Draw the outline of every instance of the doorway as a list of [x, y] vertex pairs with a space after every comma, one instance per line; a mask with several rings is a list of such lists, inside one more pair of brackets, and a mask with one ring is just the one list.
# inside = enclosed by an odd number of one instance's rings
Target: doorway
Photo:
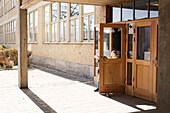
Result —
[[[127, 22], [118, 23], [100, 24], [98, 31], [98, 35], [94, 45], [98, 47], [98, 53], [94, 53], [99, 55], [98, 65], [94, 68], [100, 69], [100, 82], [99, 93], [124, 93], [141, 98], [152, 101], [156, 102], [156, 93], [157, 59], [157, 30], [158, 20], [150, 20], [144, 19], [146, 20], [142, 20]], [[116, 55], [116, 57], [112, 55]]]

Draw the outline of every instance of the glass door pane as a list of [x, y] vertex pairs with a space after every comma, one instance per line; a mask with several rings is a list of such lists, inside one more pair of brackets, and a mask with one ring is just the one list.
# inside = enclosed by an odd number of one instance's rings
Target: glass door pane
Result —
[[114, 58], [112, 59], [117, 58], [121, 58], [121, 38], [122, 28], [104, 28], [104, 40], [103, 45], [104, 43], [103, 48], [103, 55], [107, 57], [108, 58]]
[[137, 59], [141, 60], [145, 60], [149, 61], [150, 59], [150, 26], [147, 26], [143, 27], [137, 27]]

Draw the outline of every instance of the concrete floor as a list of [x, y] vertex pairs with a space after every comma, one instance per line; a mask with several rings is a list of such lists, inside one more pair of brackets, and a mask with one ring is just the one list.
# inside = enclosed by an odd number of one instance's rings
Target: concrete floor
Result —
[[110, 98], [101, 94], [93, 92], [95, 88], [91, 79], [86, 78], [73, 75], [45, 68], [40, 67], [29, 70], [29, 89], [22, 89], [22, 90], [17, 87], [17, 70], [7, 71], [0, 71], [0, 113], [44, 113], [42, 112], [49, 113], [106, 113], [156, 113], [156, 108], [154, 103], [137, 98], [122, 94], [112, 94]]

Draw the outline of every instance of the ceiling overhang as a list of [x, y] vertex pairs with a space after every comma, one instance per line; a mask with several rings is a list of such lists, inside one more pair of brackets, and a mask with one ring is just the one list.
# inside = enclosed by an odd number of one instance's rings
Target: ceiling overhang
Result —
[[85, 4], [90, 5], [103, 6], [108, 5], [112, 5], [116, 3], [118, 3], [124, 1], [130, 1], [128, 0], [22, 0], [21, 8], [23, 9], [27, 9], [33, 6], [42, 1], [55, 2], [59, 2], [72, 3]]

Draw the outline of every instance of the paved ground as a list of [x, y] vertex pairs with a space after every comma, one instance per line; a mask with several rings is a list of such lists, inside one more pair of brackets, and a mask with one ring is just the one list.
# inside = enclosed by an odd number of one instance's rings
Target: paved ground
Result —
[[95, 88], [91, 79], [87, 79], [82, 77], [79, 77], [65, 73], [40, 67], [38, 68], [29, 70], [29, 89], [24, 89], [20, 90], [17, 86], [17, 70], [7, 71], [0, 71], [0, 113], [43, 113], [41, 112], [50, 113], [107, 113], [155, 113], [156, 108], [154, 103], [133, 97], [127, 95], [121, 94], [114, 94], [109, 98], [93, 91]]

